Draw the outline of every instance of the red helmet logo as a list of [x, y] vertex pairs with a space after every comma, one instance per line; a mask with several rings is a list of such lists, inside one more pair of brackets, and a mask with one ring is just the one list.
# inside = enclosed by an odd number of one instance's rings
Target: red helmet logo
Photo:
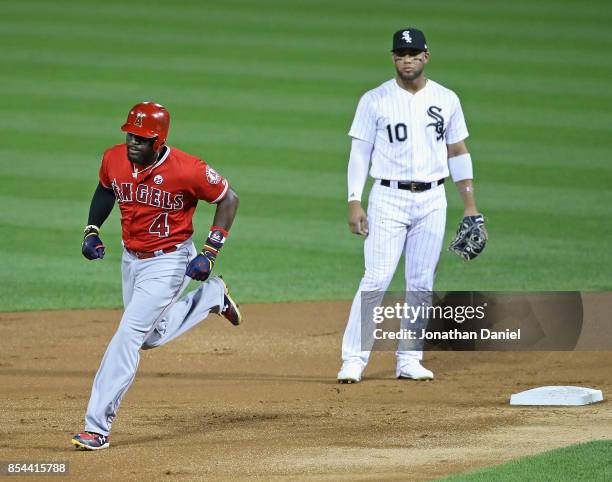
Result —
[[153, 146], [154, 150], [159, 150], [165, 143], [168, 135], [170, 116], [167, 110], [162, 105], [151, 102], [143, 102], [134, 106], [128, 114], [126, 122], [121, 128], [121, 130], [141, 137], [150, 138], [155, 138], [156, 140]]

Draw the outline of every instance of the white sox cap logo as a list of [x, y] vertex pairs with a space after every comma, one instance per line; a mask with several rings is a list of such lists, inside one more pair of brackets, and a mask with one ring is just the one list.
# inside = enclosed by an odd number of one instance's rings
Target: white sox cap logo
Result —
[[160, 185], [163, 181], [163, 177], [160, 175], [156, 175], [153, 180], [155, 184]]
[[135, 118], [134, 124], [135, 126], [142, 127], [142, 121], [145, 116], [145, 113], [139, 112], [136, 115], [136, 120]]
[[407, 43], [412, 43], [412, 39], [410, 35], [410, 32], [411, 31], [407, 30], [402, 33], [403, 40]]

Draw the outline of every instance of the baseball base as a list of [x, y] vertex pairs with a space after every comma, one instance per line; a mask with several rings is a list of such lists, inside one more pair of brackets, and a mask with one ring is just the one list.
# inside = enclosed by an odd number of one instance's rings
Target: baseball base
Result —
[[512, 395], [510, 401], [510, 405], [525, 405], [532, 406], [536, 405], [547, 406], [581, 406], [603, 401], [603, 394], [601, 390], [583, 387], [567, 386], [544, 386], [517, 393]]

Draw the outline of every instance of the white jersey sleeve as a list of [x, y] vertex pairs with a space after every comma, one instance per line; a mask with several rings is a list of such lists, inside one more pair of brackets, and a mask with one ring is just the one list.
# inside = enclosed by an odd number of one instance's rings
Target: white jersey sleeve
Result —
[[348, 201], [361, 201], [362, 194], [367, 177], [368, 171], [373, 145], [360, 139], [353, 138], [352, 142], [347, 174], [348, 194]]
[[370, 93], [368, 92], [362, 96], [358, 104], [354, 119], [348, 134], [351, 137], [365, 141], [371, 144], [374, 144], [376, 137], [376, 131], [377, 127], [376, 123], [377, 117], [376, 113], [372, 104], [372, 99]]
[[453, 93], [453, 109], [450, 116], [446, 133], [446, 144], [453, 144], [462, 141], [469, 136], [464, 116], [459, 98]]

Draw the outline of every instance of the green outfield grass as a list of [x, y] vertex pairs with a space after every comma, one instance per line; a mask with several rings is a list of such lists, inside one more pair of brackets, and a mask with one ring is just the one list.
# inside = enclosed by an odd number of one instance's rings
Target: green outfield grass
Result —
[[[101, 262], [86, 262], [80, 255], [81, 236], [102, 150], [124, 139], [119, 129], [130, 106], [146, 98], [166, 104], [173, 117], [169, 143], [203, 157], [230, 179], [241, 199], [240, 212], [218, 266], [242, 302], [352, 298], [363, 270], [362, 241], [347, 231], [345, 172], [350, 139], [346, 136], [360, 94], [394, 75], [389, 52], [391, 32], [404, 26], [417, 25], [426, 32], [432, 55], [428, 75], [456, 91], [461, 97], [471, 135], [468, 144], [475, 161], [478, 202], [487, 219], [491, 240], [483, 257], [467, 265], [446, 251], [440, 262], [437, 287], [446, 290], [490, 289], [501, 290], [602, 290], [612, 288], [610, 242], [612, 238], [611, 90], [612, 5], [608, 2], [528, 1], [508, 2], [470, 1], [407, 2], [397, 1], [263, 1], [117, 2], [24, 0], [4, 3], [0, 9], [1, 63], [0, 144], [0, 254], [1, 310], [120, 306], [119, 231], [117, 211], [102, 229], [109, 256]], [[460, 217], [459, 197], [450, 184], [447, 241]], [[202, 204], [195, 219], [198, 240], [204, 240], [213, 210]], [[393, 286], [402, 287], [399, 274]]]
[[491, 467], [460, 475], [448, 477], [440, 480], [446, 482], [522, 482], [527, 481], [550, 482], [599, 481], [607, 481], [612, 480], [612, 441], [595, 441], [587, 443], [575, 445], [543, 453], [536, 456], [518, 459], [505, 464]]

